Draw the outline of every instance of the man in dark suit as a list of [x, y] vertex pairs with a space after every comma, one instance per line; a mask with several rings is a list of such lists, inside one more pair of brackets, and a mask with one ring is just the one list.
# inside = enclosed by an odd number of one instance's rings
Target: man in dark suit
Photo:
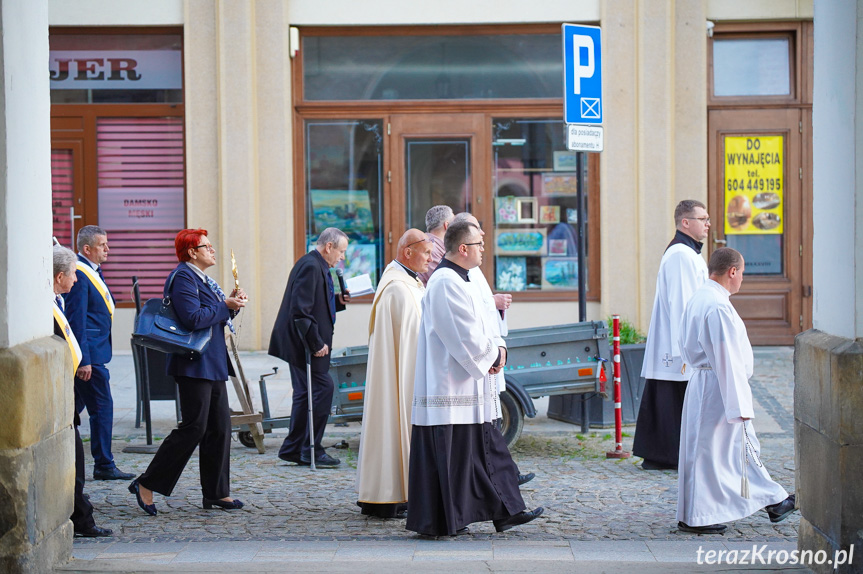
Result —
[[310, 465], [311, 461], [308, 421], [308, 402], [304, 345], [294, 325], [295, 319], [307, 319], [312, 322], [305, 339], [312, 354], [311, 364], [316, 467], [333, 467], [341, 464], [339, 460], [327, 454], [320, 445], [332, 403], [334, 384], [328, 372], [336, 312], [343, 310], [350, 297], [346, 292], [335, 298], [333, 281], [329, 270], [343, 259], [348, 243], [347, 235], [335, 228], [327, 228], [319, 236], [316, 248], [299, 259], [291, 271], [281, 306], [271, 336], [269, 354], [289, 363], [293, 390], [293, 399], [289, 434], [280, 448], [278, 458], [301, 465]]
[[102, 276], [101, 265], [107, 260], [109, 250], [106, 232], [102, 228], [90, 225], [82, 228], [77, 235], [78, 255], [77, 280], [70, 292], [64, 295], [66, 315], [73, 332], [81, 348], [82, 360], [76, 372], [74, 385], [76, 409], [79, 413], [86, 407], [89, 414], [91, 437], [91, 453], [94, 459], [94, 480], [132, 479], [135, 475], [120, 471], [115, 465], [111, 449], [113, 422], [113, 402], [106, 365], [112, 358], [111, 330], [114, 310], [114, 300]]

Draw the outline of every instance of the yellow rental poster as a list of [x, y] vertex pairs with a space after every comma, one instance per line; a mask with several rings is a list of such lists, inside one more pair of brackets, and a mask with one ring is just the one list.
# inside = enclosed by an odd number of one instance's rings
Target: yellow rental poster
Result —
[[784, 156], [783, 136], [770, 136], [752, 137], [726, 136], [724, 142], [725, 235], [744, 234], [748, 235], [779, 234], [783, 233]]

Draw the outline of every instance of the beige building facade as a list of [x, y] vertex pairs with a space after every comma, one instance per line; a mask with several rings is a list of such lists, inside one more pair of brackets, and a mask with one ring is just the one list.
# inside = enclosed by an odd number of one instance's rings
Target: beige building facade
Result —
[[[314, 135], [327, 129], [328, 121], [372, 122], [381, 135], [377, 186], [370, 191], [373, 229], [359, 229], [355, 256], [371, 258], [372, 278], [392, 258], [390, 236], [419, 223], [413, 211], [450, 197], [434, 189], [434, 152], [410, 146], [438, 137], [467, 140], [469, 169], [454, 203], [480, 214], [488, 233], [484, 269], [490, 282], [502, 291], [514, 291], [511, 329], [578, 321], [577, 293], [572, 283], [574, 179], [560, 174], [567, 159], [561, 127], [563, 98], [554, 94], [472, 96], [443, 94], [421, 100], [369, 93], [328, 100], [327, 89], [343, 90], [351, 78], [322, 87], [322, 96], [309, 95], [318, 87], [310, 59], [313, 48], [322, 70], [340, 70], [340, 60], [327, 67], [328, 48], [347, 36], [362, 49], [376, 42], [439, 35], [443, 51], [453, 37], [558, 37], [563, 21], [602, 27], [605, 150], [586, 161], [588, 319], [601, 319], [615, 312], [647, 331], [659, 258], [673, 234], [672, 210], [680, 199], [695, 198], [708, 204], [715, 230], [704, 252], [727, 241], [723, 228], [729, 199], [724, 192], [724, 138], [727, 134], [778, 135], [782, 167], [778, 177], [798, 186], [773, 210], [782, 223], [781, 234], [757, 237], [739, 248], [746, 254], [769, 242], [766, 266], [774, 266], [741, 298], [741, 309], [757, 342], [791, 344], [794, 335], [811, 325], [811, 1], [550, 1], [529, 7], [516, 1], [415, 5], [384, 2], [162, 0], [149, 3], [145, 14], [132, 3], [49, 1], [52, 49], [63, 34], [158, 32], [178, 35], [182, 54], [182, 95], [163, 103], [182, 119], [184, 170], [180, 177], [186, 227], [205, 227], [220, 255], [217, 278], [223, 286], [232, 282], [229, 252], [234, 251], [241, 282], [254, 302], [244, 311], [240, 346], [248, 349], [265, 349], [291, 264], [308, 249], [324, 219], [317, 220], [318, 204], [362, 184], [336, 181], [332, 190], [316, 190]], [[714, 41], [744, 40], [724, 59], [759, 57], [759, 40], [778, 40], [780, 53], [764, 56], [762, 66], [786, 65], [787, 95], [730, 85], [730, 98], [713, 91]], [[501, 223], [498, 208], [522, 193], [506, 190], [507, 173], [519, 170], [532, 205], [554, 223]], [[496, 135], [509, 122], [558, 122], [545, 128], [556, 150], [522, 144], [523, 163], [517, 154], [504, 157], [509, 139]], [[359, 300], [338, 316], [335, 346], [364, 345], [370, 301]], [[134, 314], [126, 285], [131, 271], [118, 275], [114, 289], [127, 303], [118, 311], [114, 341], [127, 346]], [[491, 245], [508, 232], [533, 232], [543, 243], [539, 250], [513, 251], [514, 257]], [[90, 205], [74, 224], [103, 224], [99, 219], [102, 181], [98, 173], [83, 183]], [[58, 116], [97, 105], [104, 109], [113, 105], [53, 100], [55, 140]], [[781, 121], [751, 114], [757, 110], [782, 110]], [[506, 263], [517, 275], [515, 284], [500, 277]], [[420, 152], [431, 154], [427, 164], [409, 164]], [[109, 264], [121, 265], [125, 252], [118, 248]], [[167, 266], [166, 231], [160, 243]]]

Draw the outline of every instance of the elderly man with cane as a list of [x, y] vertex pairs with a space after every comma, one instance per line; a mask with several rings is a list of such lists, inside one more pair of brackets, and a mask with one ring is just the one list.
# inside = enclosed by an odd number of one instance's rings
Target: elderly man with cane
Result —
[[348, 237], [337, 228], [327, 228], [320, 235], [315, 249], [300, 258], [291, 271], [281, 306], [274, 325], [268, 353], [289, 363], [293, 392], [289, 435], [282, 444], [278, 455], [280, 459], [303, 466], [334, 467], [340, 464], [339, 460], [327, 454], [320, 445], [332, 402], [334, 384], [328, 373], [336, 312], [343, 310], [351, 297], [345, 290], [336, 297], [330, 269], [343, 259], [348, 245]]

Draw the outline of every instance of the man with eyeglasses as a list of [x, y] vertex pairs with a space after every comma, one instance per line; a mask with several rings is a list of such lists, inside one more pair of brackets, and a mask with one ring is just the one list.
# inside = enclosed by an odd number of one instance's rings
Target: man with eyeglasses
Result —
[[417, 346], [421, 315], [421, 303], [425, 289], [417, 274], [427, 270], [432, 250], [432, 243], [424, 232], [410, 228], [400, 239], [395, 260], [385, 269], [378, 284], [372, 305], [369, 323], [369, 346], [363, 410], [363, 427], [360, 440], [357, 474], [358, 505], [364, 514], [383, 518], [404, 517], [406, 512], [411, 419]]
[[676, 232], [661, 260], [656, 285], [654, 304], [648, 334], [641, 376], [646, 379], [638, 415], [632, 454], [643, 458], [642, 469], [648, 470], [677, 469], [680, 440], [681, 419], [686, 388], [691, 372], [683, 374], [679, 337], [679, 325], [688, 301], [699, 287], [707, 280], [708, 272], [701, 250], [710, 229], [710, 219], [704, 204], [696, 200], [683, 200], [677, 206], [674, 213]]
[[113, 417], [114, 413], [109, 371], [106, 365], [112, 359], [112, 341], [111, 337], [114, 309], [114, 299], [104, 279], [102, 265], [108, 258], [109, 249], [106, 230], [89, 224], [81, 228], [77, 236], [78, 258], [76, 271], [77, 281], [68, 293], [64, 295], [65, 314], [82, 351], [82, 359], [76, 371], [74, 385], [76, 408], [78, 414], [86, 408], [89, 416], [90, 430], [90, 447], [94, 462], [93, 480], [128, 480], [134, 478], [134, 474], [123, 472], [116, 467], [112, 452]]
[[496, 342], [493, 328], [470, 287], [469, 270], [481, 265], [484, 245], [479, 228], [467, 220], [450, 224], [444, 237], [446, 255], [430, 278], [423, 301], [415, 371], [409, 473], [407, 529], [426, 536], [454, 536], [466, 533], [470, 523], [491, 520], [499, 532], [533, 520], [543, 513], [542, 507], [527, 512], [518, 487], [517, 470], [502, 435], [492, 427], [497, 389], [491, 387], [487, 373], [498, 374], [506, 364], [506, 348]]
[[[314, 249], [300, 258], [291, 271], [281, 305], [272, 332], [268, 353], [289, 363], [293, 392], [289, 434], [284, 441], [278, 454], [280, 459], [303, 466], [311, 466], [311, 452], [309, 432], [308, 393], [311, 388], [313, 403], [313, 420], [316, 468], [330, 468], [340, 465], [340, 460], [326, 453], [321, 443], [332, 404], [334, 384], [329, 374], [331, 349], [337, 312], [342, 311], [350, 300], [349, 292], [335, 295], [333, 279], [329, 270], [345, 259], [348, 242], [348, 236], [339, 229], [331, 227], [321, 231]], [[311, 369], [312, 381], [307, 382], [305, 346], [294, 325], [296, 319], [308, 319], [311, 325], [304, 338], [311, 351]]]

